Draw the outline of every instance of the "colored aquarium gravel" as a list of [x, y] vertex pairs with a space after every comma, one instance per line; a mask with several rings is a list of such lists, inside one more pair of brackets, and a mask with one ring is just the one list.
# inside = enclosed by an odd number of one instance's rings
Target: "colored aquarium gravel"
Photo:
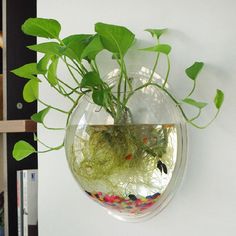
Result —
[[92, 199], [99, 203], [103, 206], [107, 207], [113, 210], [116, 210], [122, 213], [140, 214], [144, 212], [144, 211], [148, 209], [156, 203], [160, 195], [160, 193], [155, 193], [155, 194], [144, 197], [136, 197], [135, 195], [131, 194], [127, 197], [126, 198], [114, 195], [110, 195], [102, 193], [103, 192], [92, 193], [85, 191]]

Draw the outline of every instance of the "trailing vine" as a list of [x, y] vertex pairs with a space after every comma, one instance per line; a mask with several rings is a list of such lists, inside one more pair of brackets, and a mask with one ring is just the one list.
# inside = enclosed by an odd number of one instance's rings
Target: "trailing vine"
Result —
[[[164, 91], [173, 101], [179, 108], [186, 122], [198, 128], [206, 128], [218, 115], [224, 99], [224, 94], [221, 90], [217, 89], [214, 101], [216, 109], [216, 113], [210, 121], [205, 125], [200, 125], [196, 122], [207, 103], [197, 101], [191, 97], [196, 87], [198, 75], [204, 66], [204, 62], [195, 62], [185, 70], [187, 77], [192, 80], [193, 86], [191, 90], [184, 99], [179, 100], [168, 90], [167, 85], [171, 68], [170, 58], [171, 46], [160, 42], [160, 38], [168, 29], [146, 29], [149, 34], [156, 39], [156, 44], [147, 48], [142, 49], [139, 53], [143, 53], [147, 52], [156, 53], [156, 58], [148, 82], [139, 87], [134, 87], [132, 82], [129, 78], [125, 59], [125, 55], [135, 42], [135, 35], [128, 29], [122, 26], [100, 23], [95, 23], [95, 34], [79, 34], [71, 35], [65, 38], [60, 38], [61, 24], [54, 19], [30, 18], [22, 25], [22, 30], [25, 34], [48, 39], [48, 42], [28, 46], [28, 49], [43, 54], [39, 62], [26, 64], [12, 71], [15, 75], [28, 80], [25, 85], [23, 91], [23, 97], [26, 102], [33, 102], [37, 101], [42, 104], [45, 108], [37, 113], [32, 115], [31, 119], [50, 130], [62, 130], [66, 128], [70, 120], [71, 115], [73, 111], [77, 106], [81, 98], [87, 94], [91, 94], [93, 101], [99, 107], [109, 113], [114, 120], [114, 124], [119, 124], [125, 122], [124, 118], [128, 110], [127, 103], [134, 93], [141, 89], [149, 86], [153, 86]], [[116, 89], [116, 94], [113, 93], [111, 85], [103, 81], [101, 71], [97, 63], [97, 55], [104, 50], [109, 51], [120, 69], [120, 75], [118, 79]], [[62, 108], [53, 106], [39, 97], [38, 92], [39, 85], [44, 79], [50, 84], [51, 88], [70, 102], [72, 107], [68, 110], [63, 110]], [[22, 140], [18, 141], [15, 145], [13, 151], [13, 157], [17, 160], [21, 160], [33, 153], [42, 153], [60, 149], [64, 146], [61, 144], [56, 147], [51, 147], [44, 143], [35, 136], [35, 140], [42, 144], [46, 149], [42, 151], [36, 151], [32, 145]], [[65, 127], [49, 127], [45, 124], [44, 119], [51, 109], [66, 116], [66, 120]], [[167, 70], [162, 85], [153, 81], [153, 77], [158, 68], [160, 56], [165, 56], [167, 63]], [[59, 67], [59, 63], [63, 63], [66, 67], [70, 76], [70, 80], [58, 77], [57, 71]], [[197, 114], [193, 117], [188, 117], [183, 108], [184, 103], [197, 109]]]

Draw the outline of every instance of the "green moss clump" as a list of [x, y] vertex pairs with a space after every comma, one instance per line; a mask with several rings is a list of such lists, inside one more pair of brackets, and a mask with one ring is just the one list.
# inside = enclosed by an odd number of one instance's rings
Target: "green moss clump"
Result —
[[153, 183], [153, 179], [158, 171], [157, 166], [158, 161], [162, 159], [167, 152], [168, 148], [168, 141], [169, 133], [174, 129], [173, 126], [167, 127], [152, 125], [116, 125], [112, 126], [88, 126], [86, 130], [87, 138], [79, 137], [74, 145], [79, 146], [81, 151], [82, 156], [79, 161], [74, 153], [74, 156], [72, 164], [72, 170], [77, 178], [80, 182], [83, 188], [87, 190], [96, 190], [93, 188], [102, 188], [99, 186], [103, 183], [110, 192], [118, 192], [124, 195], [124, 191], [125, 186], [140, 185], [152, 188]]

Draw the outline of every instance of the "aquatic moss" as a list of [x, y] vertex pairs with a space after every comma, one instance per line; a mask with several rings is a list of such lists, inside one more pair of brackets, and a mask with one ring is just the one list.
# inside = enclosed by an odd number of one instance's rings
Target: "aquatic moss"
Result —
[[159, 160], [166, 164], [169, 170], [171, 168], [172, 150], [168, 145], [169, 141], [169, 134], [175, 130], [173, 125], [167, 126], [145, 125], [116, 125], [112, 126], [88, 126], [83, 131], [78, 133], [74, 142], [70, 160], [73, 173], [79, 181], [83, 188], [89, 191], [98, 191], [102, 189], [110, 193], [117, 193], [121, 195], [126, 195], [133, 191], [138, 192], [137, 188], [145, 188], [151, 191], [156, 184], [160, 181], [160, 172], [157, 168], [157, 164]]

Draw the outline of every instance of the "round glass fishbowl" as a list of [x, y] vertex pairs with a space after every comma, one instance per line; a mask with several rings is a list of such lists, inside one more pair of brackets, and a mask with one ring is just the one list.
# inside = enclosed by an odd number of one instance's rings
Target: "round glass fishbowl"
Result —
[[[187, 138], [187, 134], [186, 125], [181, 113], [176, 105], [166, 93], [156, 86], [150, 85], [136, 91], [131, 97], [126, 105], [128, 109], [128, 122], [116, 124], [110, 114], [92, 102], [91, 97], [86, 95], [82, 98], [78, 106], [72, 116], [66, 132], [65, 143], [66, 153], [69, 166], [76, 180], [84, 192], [87, 196], [106, 208], [111, 215], [123, 221], [135, 222], [149, 218], [160, 212], [168, 203], [173, 196], [181, 182], [186, 164]], [[129, 73], [129, 78], [132, 82], [134, 89], [141, 86], [147, 82], [152, 72], [145, 67], [141, 67], [133, 73]], [[111, 85], [119, 78], [120, 71], [117, 69], [111, 72], [106, 76], [105, 81]], [[161, 84], [163, 80], [156, 74], [153, 75], [153, 82]]]

